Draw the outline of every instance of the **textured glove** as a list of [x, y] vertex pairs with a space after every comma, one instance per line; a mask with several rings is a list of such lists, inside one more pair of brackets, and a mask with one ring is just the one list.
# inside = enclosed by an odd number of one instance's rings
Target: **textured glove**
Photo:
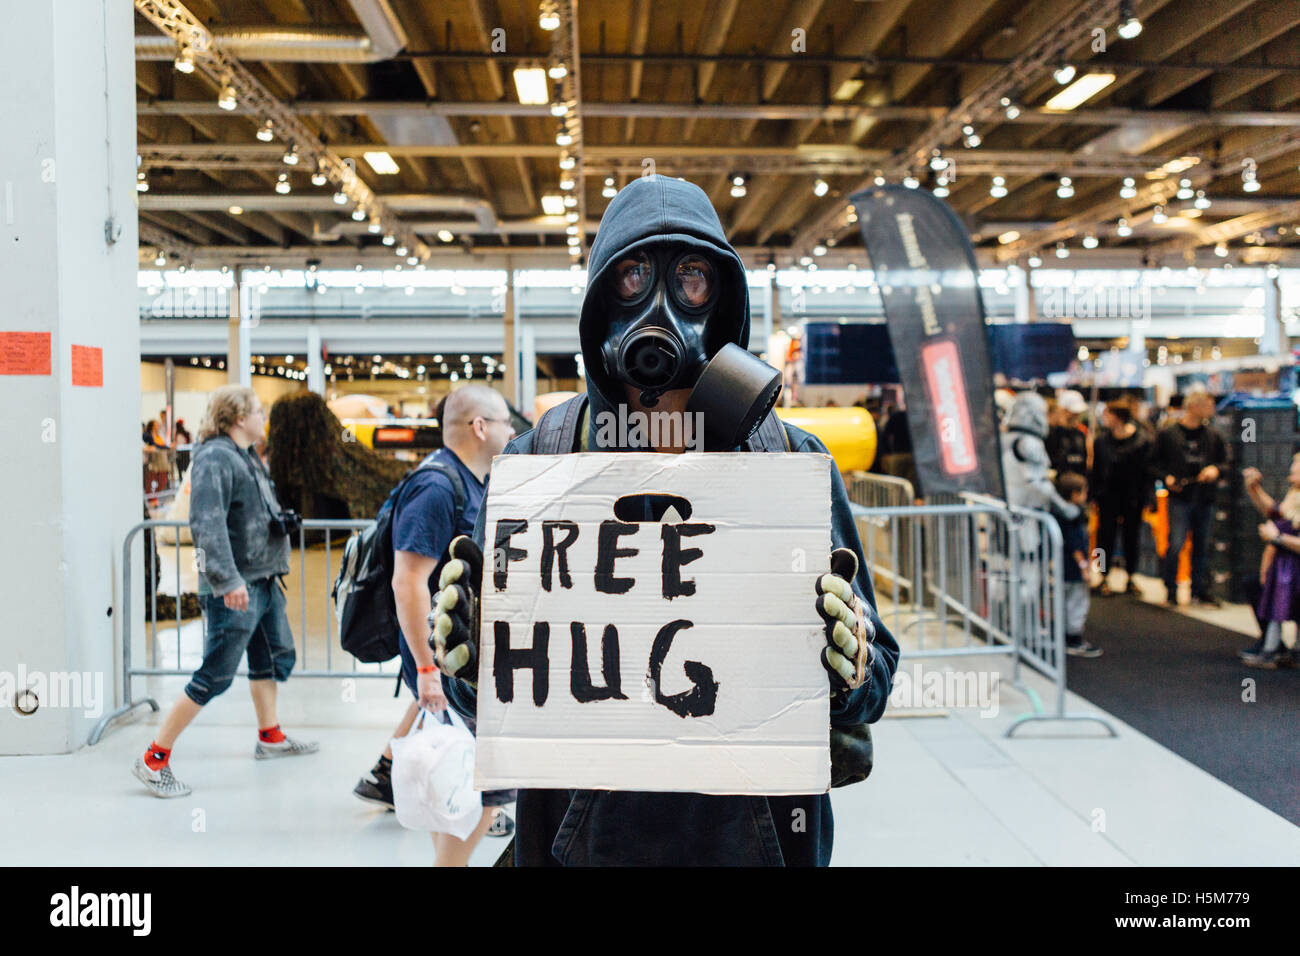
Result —
[[483, 557], [480, 549], [468, 536], [454, 538], [449, 547], [451, 557], [442, 570], [434, 606], [428, 618], [431, 629], [430, 644], [442, 672], [476, 686], [478, 657], [477, 648], [479, 629], [479, 598], [483, 567]]
[[825, 622], [827, 645], [822, 651], [821, 660], [829, 673], [832, 689], [838, 693], [859, 688], [869, 679], [872, 656], [871, 645], [875, 635], [874, 627], [867, 615], [865, 605], [853, 591], [850, 583], [858, 571], [858, 559], [852, 550], [840, 548], [832, 552], [829, 573], [821, 576], [816, 583], [816, 610]]

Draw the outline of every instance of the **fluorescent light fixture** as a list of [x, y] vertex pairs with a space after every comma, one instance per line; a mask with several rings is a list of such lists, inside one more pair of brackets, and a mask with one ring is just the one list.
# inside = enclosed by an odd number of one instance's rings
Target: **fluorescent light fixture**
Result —
[[1046, 109], [1060, 111], [1073, 110], [1112, 84], [1116, 78], [1114, 73], [1087, 73], [1082, 76], [1049, 99], [1045, 105]]
[[541, 202], [544, 214], [553, 216], [563, 214], [564, 208], [563, 198], [559, 195], [542, 195]]
[[1016, 230], [1010, 230], [998, 235], [998, 243], [1005, 245], [1014, 242], [1020, 238], [1020, 233]]
[[228, 214], [236, 216], [243, 214], [243, 208], [237, 205], [233, 205], [228, 208]]
[[385, 175], [393, 175], [399, 173], [399, 167], [389, 153], [385, 151], [369, 151], [363, 153], [363, 158], [376, 174]]
[[538, 65], [517, 67], [513, 72], [514, 81], [518, 97], [520, 103], [526, 105], [546, 105], [550, 100], [546, 70]]
[[846, 100], [850, 100], [857, 96], [864, 84], [863, 79], [853, 78], [848, 78], [838, 88], [833, 95], [833, 99], [842, 101]]

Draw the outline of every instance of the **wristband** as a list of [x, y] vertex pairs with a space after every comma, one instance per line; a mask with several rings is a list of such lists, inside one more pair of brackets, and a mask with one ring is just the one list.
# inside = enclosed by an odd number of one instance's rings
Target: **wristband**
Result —
[[438, 669], [435, 665], [428, 665], [430, 666], [417, 667], [417, 674], [427, 674], [436, 673]]

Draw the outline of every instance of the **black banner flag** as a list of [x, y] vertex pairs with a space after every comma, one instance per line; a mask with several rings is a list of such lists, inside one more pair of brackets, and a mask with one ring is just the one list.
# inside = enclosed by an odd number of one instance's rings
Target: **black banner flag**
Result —
[[918, 480], [924, 493], [971, 491], [1000, 497], [1004, 495], [997, 424], [992, 399], [992, 367], [974, 253], [962, 223], [947, 205], [923, 190], [889, 185], [865, 189], [851, 196], [885, 310], [887, 325], [904, 391]]

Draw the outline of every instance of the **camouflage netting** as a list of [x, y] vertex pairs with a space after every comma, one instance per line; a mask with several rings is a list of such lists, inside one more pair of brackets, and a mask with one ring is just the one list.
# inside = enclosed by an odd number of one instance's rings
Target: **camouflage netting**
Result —
[[344, 440], [345, 429], [320, 396], [309, 391], [281, 397], [271, 408], [268, 441], [270, 468], [281, 503], [307, 518], [373, 518], [391, 490], [408, 470], [409, 465], [385, 457], [357, 442]]

